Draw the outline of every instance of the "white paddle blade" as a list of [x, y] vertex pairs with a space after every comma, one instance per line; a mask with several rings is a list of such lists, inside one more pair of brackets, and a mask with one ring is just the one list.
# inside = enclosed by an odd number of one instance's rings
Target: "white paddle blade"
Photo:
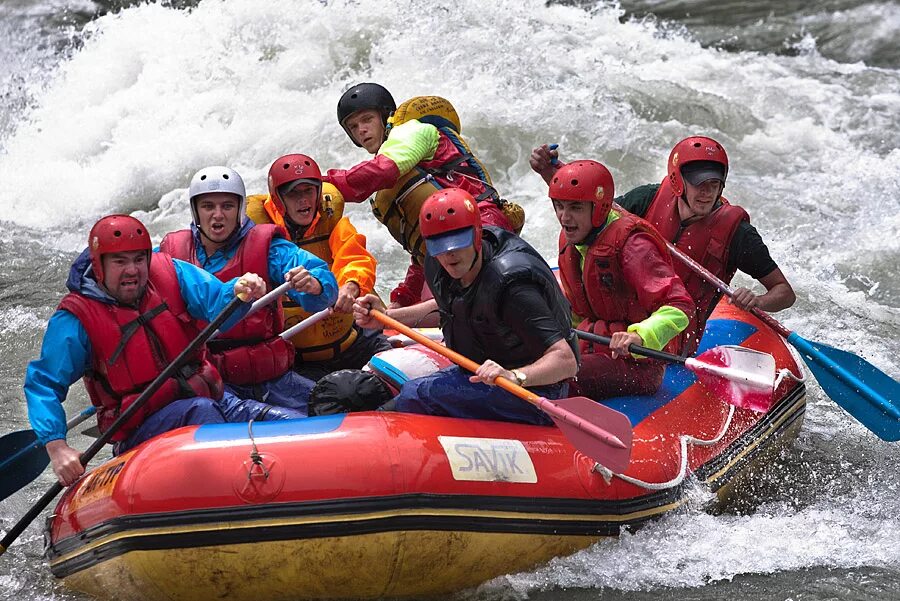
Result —
[[720, 346], [709, 350], [695, 358], [687, 358], [685, 366], [696, 374], [699, 380], [716, 394], [734, 406], [765, 412], [770, 408], [774, 400], [774, 390], [776, 374], [775, 358], [771, 354], [736, 346]]

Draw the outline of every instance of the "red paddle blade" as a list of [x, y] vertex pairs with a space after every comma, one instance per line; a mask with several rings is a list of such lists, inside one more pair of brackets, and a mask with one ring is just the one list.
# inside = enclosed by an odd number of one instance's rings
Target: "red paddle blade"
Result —
[[629, 465], [632, 445], [633, 431], [629, 419], [622, 413], [582, 396], [551, 400], [540, 398], [537, 405], [549, 415], [576, 449], [615, 473], [622, 473]]
[[774, 389], [776, 373], [775, 358], [770, 354], [736, 346], [720, 346], [707, 351], [696, 358], [687, 358], [685, 366], [696, 374], [700, 381], [715, 394], [735, 406], [761, 412], [768, 411], [774, 401]]

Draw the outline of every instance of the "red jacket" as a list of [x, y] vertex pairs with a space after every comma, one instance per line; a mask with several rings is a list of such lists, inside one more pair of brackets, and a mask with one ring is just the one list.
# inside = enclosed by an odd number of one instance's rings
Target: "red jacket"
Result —
[[[606, 336], [616, 332], [626, 331], [629, 325], [643, 321], [664, 304], [679, 309], [689, 316], [693, 313], [693, 302], [673, 269], [671, 259], [663, 241], [644, 220], [623, 211], [618, 218], [606, 225], [587, 250], [582, 267], [581, 255], [575, 245], [567, 244], [561, 232], [559, 243], [560, 249], [559, 266], [563, 288], [576, 314], [584, 318], [578, 329]], [[668, 352], [681, 353], [682, 337], [678, 335], [665, 347]], [[608, 347], [600, 345], [595, 346], [582, 341], [582, 352], [609, 352]]]
[[[749, 222], [749, 216], [743, 208], [729, 204], [725, 198], [721, 198], [721, 205], [705, 217], [682, 227], [677, 205], [678, 199], [674, 195], [667, 177], [658, 190], [647, 211], [645, 219], [653, 225], [665, 239], [674, 243], [677, 248], [698, 262], [726, 283], [731, 282], [737, 267], [729, 267], [729, 252], [732, 239], [740, 224], [745, 221]], [[686, 346], [689, 354], [693, 354], [705, 329], [705, 323], [722, 294], [716, 287], [708, 283], [685, 264], [676, 260], [675, 271], [681, 278], [688, 292], [695, 301], [695, 311], [688, 313], [691, 321], [683, 334], [689, 341]]]
[[[115, 420], [140, 394], [190, 343], [196, 333], [195, 321], [189, 314], [181, 294], [172, 258], [162, 253], [155, 253], [150, 263], [147, 289], [136, 308], [102, 302], [72, 291], [60, 301], [59, 309], [70, 311], [81, 323], [89, 336], [92, 352], [92, 367], [84, 376], [85, 386], [93, 404], [98, 407], [97, 417], [100, 430], [105, 432]], [[197, 353], [179, 375], [168, 380], [113, 437], [113, 441], [125, 440], [150, 415], [175, 400], [197, 396], [219, 399], [223, 392], [222, 381], [217, 370], [207, 359], [205, 349]]]
[[[208, 344], [211, 353], [210, 359], [220, 372], [225, 382], [237, 385], [248, 385], [262, 383], [281, 376], [292, 367], [296, 351], [291, 343], [280, 338], [279, 334], [284, 330], [284, 320], [281, 301], [279, 300], [249, 316]], [[268, 287], [272, 289], [273, 283], [269, 281], [268, 257], [271, 240], [275, 236], [286, 237], [284, 229], [274, 224], [258, 224], [249, 229], [232, 258], [214, 275], [224, 282], [249, 272], [258, 274], [265, 279]], [[194, 237], [191, 230], [182, 230], [167, 234], [160, 244], [160, 250], [177, 258], [201, 267], [197, 257]]]

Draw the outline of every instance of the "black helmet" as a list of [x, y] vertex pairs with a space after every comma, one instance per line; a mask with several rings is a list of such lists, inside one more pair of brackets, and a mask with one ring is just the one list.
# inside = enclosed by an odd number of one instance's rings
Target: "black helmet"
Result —
[[377, 376], [371, 372], [351, 369], [344, 369], [329, 374], [320, 379], [311, 391], [308, 406], [308, 414], [312, 416], [374, 410], [392, 398], [393, 394], [387, 385]]
[[385, 126], [389, 117], [396, 109], [396, 103], [388, 90], [379, 84], [371, 83], [361, 83], [353, 86], [344, 93], [337, 104], [337, 116], [339, 123], [357, 147], [362, 147], [350, 133], [345, 124], [345, 120], [357, 111], [371, 109], [379, 111]]

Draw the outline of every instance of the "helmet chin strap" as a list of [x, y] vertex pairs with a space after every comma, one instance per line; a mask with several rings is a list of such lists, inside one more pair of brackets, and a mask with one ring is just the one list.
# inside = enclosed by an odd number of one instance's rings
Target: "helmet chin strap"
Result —
[[470, 265], [468, 271], [471, 271], [475, 266], [481, 254], [481, 250], [476, 250], [476, 252]]
[[[481, 251], [479, 249], [475, 254], [471, 263], [469, 267], [464, 275], [468, 275], [473, 270], [481, 255]], [[462, 279], [461, 277], [460, 280]]]
[[[473, 259], [471, 263], [464, 274], [457, 280], [461, 282], [474, 268], [478, 260], [481, 255], [481, 251], [475, 252], [475, 254]], [[463, 287], [468, 286], [467, 284]]]

